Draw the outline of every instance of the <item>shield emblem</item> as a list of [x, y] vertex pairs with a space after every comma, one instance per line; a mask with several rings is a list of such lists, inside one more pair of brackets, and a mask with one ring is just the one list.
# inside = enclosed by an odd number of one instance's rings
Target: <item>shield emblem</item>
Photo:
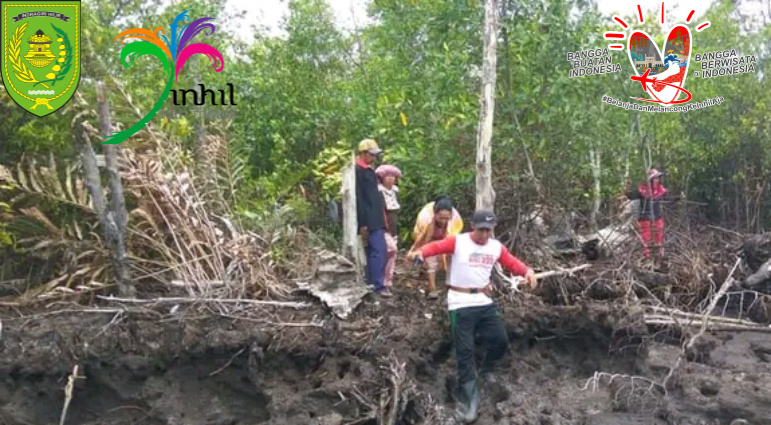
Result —
[[78, 87], [80, 79], [81, 49], [81, 1], [41, 1], [37, 2], [0, 0], [0, 68], [5, 90], [20, 107], [39, 117], [44, 117], [60, 109], [71, 99]]

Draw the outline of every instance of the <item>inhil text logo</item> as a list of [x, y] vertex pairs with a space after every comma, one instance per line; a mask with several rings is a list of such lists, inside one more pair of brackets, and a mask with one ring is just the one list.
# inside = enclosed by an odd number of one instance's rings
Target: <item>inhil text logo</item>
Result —
[[[157, 115], [172, 91], [175, 92], [174, 104], [178, 106], [177, 93], [171, 88], [180, 74], [186, 61], [193, 55], [200, 54], [209, 58], [215, 71], [220, 72], [224, 69], [225, 65], [224, 59], [217, 49], [206, 43], [201, 42], [191, 43], [200, 33], [210, 36], [215, 32], [216, 27], [210, 22], [213, 18], [205, 17], [194, 20], [188, 24], [181, 26], [179, 25], [191, 20], [187, 10], [177, 15], [168, 31], [159, 27], [153, 31], [143, 28], [132, 28], [122, 32], [114, 40], [120, 40], [124, 46], [121, 51], [121, 62], [126, 69], [135, 64], [135, 59], [145, 55], [153, 56], [159, 60], [166, 74], [166, 84], [163, 91], [150, 111], [135, 124], [131, 127], [106, 137], [104, 144], [120, 144], [145, 127], [153, 117]], [[194, 105], [201, 105], [205, 103], [206, 94], [210, 94], [214, 105], [215, 93], [211, 90], [205, 90], [202, 84], [202, 95], [200, 100], [194, 95]], [[182, 90], [182, 100], [185, 105], [186, 94], [189, 90]], [[233, 106], [233, 87], [230, 84], [230, 100]], [[224, 104], [224, 91], [220, 89], [221, 93], [220, 99]], [[127, 39], [138, 39], [138, 41], [126, 44]]]
[[[181, 90], [173, 89], [171, 91], [174, 105], [180, 106], [184, 106], [188, 105], [188, 95], [192, 95], [192, 104], [198, 106], [207, 104], [207, 97], [210, 101], [210, 104], [216, 106], [233, 106], [237, 105], [234, 99], [234, 88], [232, 83], [227, 83], [227, 101], [226, 98], [226, 90], [220, 89], [215, 91], [211, 89], [206, 89], [205, 84], [197, 84], [201, 89], [185, 89]], [[217, 102], [219, 98], [219, 104]]]

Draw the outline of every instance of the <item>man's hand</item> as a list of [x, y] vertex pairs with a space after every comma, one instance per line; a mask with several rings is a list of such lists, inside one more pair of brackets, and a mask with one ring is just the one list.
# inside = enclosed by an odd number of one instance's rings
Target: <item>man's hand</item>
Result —
[[417, 250], [409, 252], [407, 256], [408, 260], [413, 261], [417, 258], [421, 260], [421, 261], [425, 261], [424, 260], [421, 250]]
[[363, 242], [363, 245], [366, 247], [368, 244], [369, 234], [368, 227], [366, 226], [362, 226], [359, 231]]
[[525, 278], [526, 282], [530, 288], [531, 289], [535, 289], [537, 286], [537, 279], [533, 270], [534, 269], [528, 269], [528, 270], [525, 275]]

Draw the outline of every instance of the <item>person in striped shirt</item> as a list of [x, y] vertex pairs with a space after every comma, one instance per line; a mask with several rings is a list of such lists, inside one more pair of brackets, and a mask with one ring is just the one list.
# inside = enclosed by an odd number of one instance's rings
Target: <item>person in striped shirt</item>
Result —
[[506, 330], [498, 308], [491, 296], [492, 292], [491, 275], [494, 266], [498, 262], [515, 275], [524, 276], [531, 289], [537, 287], [537, 280], [533, 270], [511, 254], [504, 245], [491, 236], [497, 222], [493, 211], [477, 210], [472, 217], [472, 231], [430, 243], [408, 254], [409, 259], [422, 261], [426, 258], [444, 254], [452, 254], [452, 264], [447, 295], [458, 373], [458, 381], [461, 391], [461, 404], [462, 414], [467, 424], [475, 421], [478, 415], [479, 397], [476, 368], [474, 362], [475, 336], [481, 336], [486, 352], [480, 370], [483, 375], [489, 373], [496, 362], [506, 353], [509, 343]]

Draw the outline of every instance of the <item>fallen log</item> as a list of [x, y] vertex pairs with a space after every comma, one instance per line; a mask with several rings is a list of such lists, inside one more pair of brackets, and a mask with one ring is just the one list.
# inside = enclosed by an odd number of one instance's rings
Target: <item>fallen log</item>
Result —
[[105, 296], [97, 295], [97, 298], [106, 301], [131, 304], [150, 304], [173, 303], [185, 304], [206, 303], [241, 304], [265, 305], [278, 307], [299, 308], [309, 307], [313, 304], [301, 302], [288, 302], [263, 300], [243, 299], [229, 299], [207, 298], [181, 298], [177, 297], [165, 298], [141, 299], [109, 297]]
[[741, 287], [748, 289], [755, 290], [760, 292], [767, 293], [770, 285], [771, 287], [771, 260], [768, 260], [759, 267], [756, 272], [746, 278], [742, 283]]
[[743, 252], [746, 263], [753, 270], [758, 270], [766, 262], [771, 258], [771, 233], [767, 233], [765, 234], [748, 236], [742, 243], [741, 250]]
[[[665, 308], [663, 307], [650, 306], [645, 308], [655, 314], [645, 315], [647, 317], [664, 317], [672, 319], [679, 319], [691, 321], [701, 321], [705, 320], [705, 316], [701, 314], [689, 313], [674, 309]], [[751, 321], [724, 317], [722, 316], [707, 316], [706, 318], [709, 322], [718, 323], [716, 322], [727, 323], [742, 325], [759, 326], [759, 324]]]
[[[712, 322], [712, 324], [706, 326], [706, 330], [713, 331], [741, 331], [764, 332], [771, 332], [771, 328], [762, 326], [755, 324], [749, 325], [745, 325], [717, 322]], [[666, 326], [693, 327], [701, 327], [703, 323], [692, 322], [694, 321], [682, 322], [663, 316], [645, 316], [645, 321], [646, 325]]]
[[[656, 314], [645, 314], [644, 317], [646, 324], [655, 322], [666, 321], [669, 323], [685, 326], [700, 326], [703, 324], [701, 319], [691, 318], [683, 318], [675, 316], [671, 316]], [[724, 318], [717, 317], [709, 319], [707, 326], [708, 327], [713, 324], [718, 325], [734, 326], [753, 327], [759, 327], [764, 328], [763, 326], [755, 322]]]

